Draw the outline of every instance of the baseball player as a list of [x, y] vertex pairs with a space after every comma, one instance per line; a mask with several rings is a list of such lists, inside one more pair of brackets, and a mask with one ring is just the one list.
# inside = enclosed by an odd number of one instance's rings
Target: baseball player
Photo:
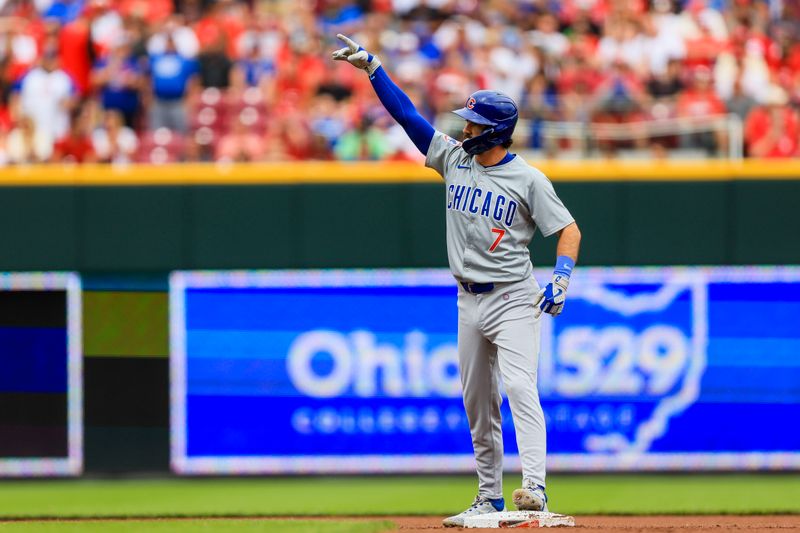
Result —
[[[537, 389], [537, 375], [541, 312], [556, 316], [562, 311], [571, 273], [578, 255], [580, 235], [576, 222], [557, 196], [548, 177], [508, 150], [519, 114], [513, 100], [500, 92], [484, 90], [473, 93], [455, 113], [466, 120], [461, 143], [434, 129], [417, 111], [408, 97], [391, 81], [378, 58], [341, 33], [337, 37], [347, 45], [333, 53], [333, 60], [344, 60], [366, 71], [381, 102], [426, 157], [425, 165], [436, 170], [446, 181], [446, 237], [450, 270], [458, 283], [458, 354], [464, 404], [470, 427], [479, 482], [477, 498], [466, 510], [443, 521], [444, 526], [463, 526], [465, 517], [505, 510], [502, 488], [503, 459], [499, 382], [500, 377], [510, 402], [523, 472], [523, 486], [513, 492], [513, 503], [520, 510], [548, 511], [545, 484], [546, 427]], [[552, 281], [542, 290], [532, 274], [528, 245], [537, 228], [546, 236], [558, 233], [557, 260]]]

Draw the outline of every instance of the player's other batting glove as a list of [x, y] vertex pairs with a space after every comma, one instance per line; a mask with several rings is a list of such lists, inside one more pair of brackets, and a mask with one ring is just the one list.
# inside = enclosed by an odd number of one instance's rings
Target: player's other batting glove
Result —
[[563, 309], [571, 273], [574, 267], [574, 262], [570, 257], [564, 256], [559, 256], [557, 260], [556, 267], [554, 271], [552, 282], [538, 292], [535, 304], [534, 316], [537, 318], [544, 312], [556, 317], [561, 313]]
[[377, 69], [381, 66], [380, 60], [368, 52], [357, 43], [346, 36], [341, 34], [337, 34], [337, 38], [344, 42], [347, 46], [333, 52], [332, 57], [335, 60], [347, 61], [357, 68], [365, 70], [371, 77]]

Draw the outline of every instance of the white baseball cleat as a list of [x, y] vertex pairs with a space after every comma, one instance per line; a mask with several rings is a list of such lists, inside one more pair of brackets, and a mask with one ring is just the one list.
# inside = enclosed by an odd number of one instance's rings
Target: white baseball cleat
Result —
[[485, 514], [494, 513], [501, 511], [505, 511], [505, 507], [503, 499], [491, 500], [483, 496], [478, 495], [475, 499], [471, 506], [464, 511], [456, 515], [447, 518], [442, 521], [444, 527], [464, 527], [464, 520], [469, 517]]
[[544, 487], [529, 480], [523, 480], [523, 487], [514, 491], [512, 495], [512, 499], [514, 504], [518, 510], [541, 511], [548, 512], [547, 503], [547, 497]]

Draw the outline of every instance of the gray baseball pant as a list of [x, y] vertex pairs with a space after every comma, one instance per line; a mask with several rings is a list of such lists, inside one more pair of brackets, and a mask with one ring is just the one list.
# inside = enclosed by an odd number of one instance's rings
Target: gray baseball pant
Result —
[[458, 331], [458, 350], [463, 399], [470, 427], [479, 481], [479, 495], [494, 499], [502, 497], [503, 449], [500, 408], [502, 400], [497, 377], [502, 377], [502, 382], [510, 403], [524, 479], [529, 479], [540, 485], [545, 486], [546, 428], [537, 388], [537, 372], [540, 341], [540, 323], [534, 316], [534, 298], [539, 288], [536, 279], [532, 278], [516, 282], [495, 284], [494, 291], [482, 294], [471, 294], [459, 284], [458, 305], [459, 316]]

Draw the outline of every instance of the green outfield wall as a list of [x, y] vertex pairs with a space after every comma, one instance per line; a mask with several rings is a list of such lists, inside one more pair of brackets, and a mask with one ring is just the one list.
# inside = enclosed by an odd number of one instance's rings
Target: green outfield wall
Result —
[[[77, 270], [83, 272], [153, 273], [181, 269], [373, 267], [434, 267], [446, 265], [444, 238], [444, 189], [436, 176], [419, 165], [312, 165], [324, 178], [306, 174], [305, 166], [249, 167], [174, 167], [157, 181], [164, 168], [119, 171], [109, 168], [29, 170], [25, 180], [15, 168], [0, 175], [0, 221], [0, 270]], [[800, 164], [788, 163], [783, 174], [771, 166], [750, 168], [750, 173], [722, 173], [717, 166], [671, 167], [675, 180], [661, 167], [637, 167], [641, 173], [589, 166], [582, 173], [572, 166], [561, 174], [550, 172], [558, 192], [579, 223], [583, 234], [581, 265], [767, 264], [800, 263], [800, 178]], [[537, 264], [553, 262], [555, 240], [536, 237], [531, 245]]]
[[[84, 423], [85, 470], [88, 474], [167, 470], [169, 466], [169, 395], [167, 273], [173, 269], [436, 267], [447, 266], [444, 237], [444, 187], [435, 173], [417, 164], [354, 164], [311, 163], [237, 166], [190, 165], [154, 167], [25, 167], [0, 170], [0, 271], [79, 270], [83, 279]], [[750, 162], [742, 163], [627, 165], [612, 163], [541, 165], [582, 228], [581, 265], [800, 264], [800, 162]], [[535, 264], [553, 264], [556, 239], [536, 236], [532, 244]]]

